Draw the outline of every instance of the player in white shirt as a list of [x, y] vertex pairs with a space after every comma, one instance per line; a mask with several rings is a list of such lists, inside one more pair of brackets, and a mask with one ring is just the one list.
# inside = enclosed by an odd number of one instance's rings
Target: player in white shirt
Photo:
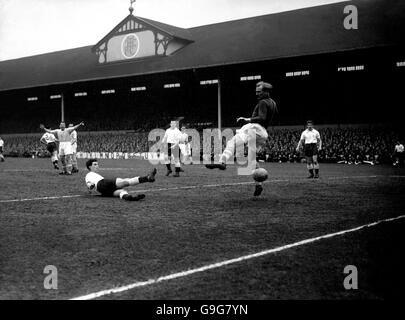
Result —
[[58, 163], [58, 156], [56, 140], [55, 136], [52, 134], [47, 132], [41, 137], [40, 142], [43, 144], [45, 144], [48, 151], [51, 155], [51, 161], [55, 169], [59, 170]]
[[403, 143], [402, 145], [400, 141], [397, 141], [397, 142], [394, 149], [394, 155], [395, 161], [393, 165], [396, 166], [401, 166], [403, 163], [404, 157], [403, 159], [404, 152], [404, 148]]
[[72, 153], [73, 153], [72, 149], [71, 138], [70, 134], [79, 127], [85, 124], [82, 122], [74, 127], [66, 128], [65, 122], [60, 122], [60, 129], [52, 130], [46, 129], [42, 123], [39, 127], [47, 132], [54, 134], [59, 142], [59, 154], [62, 164], [62, 170], [59, 174], [72, 175]]
[[156, 167], [146, 176], [141, 177], [125, 178], [119, 178], [107, 179], [102, 176], [98, 173], [99, 169], [99, 165], [97, 159], [89, 159], [86, 163], [86, 167], [90, 172], [86, 174], [85, 181], [87, 187], [90, 193], [94, 191], [105, 197], [118, 197], [123, 200], [130, 201], [137, 201], [145, 198], [145, 194], [139, 194], [135, 196], [129, 194], [124, 188], [130, 186], [136, 185], [140, 183], [151, 182], [155, 182], [155, 176], [157, 172]]
[[[71, 132], [70, 136], [71, 136], [72, 154], [72, 173], [76, 173], [80, 171], [78, 170], [77, 157], [77, 131], [75, 130]], [[71, 122], [71, 124], [69, 124], [69, 128], [71, 128], [74, 126]]]
[[178, 121], [171, 121], [170, 126], [166, 131], [164, 136], [162, 140], [162, 145], [167, 144], [168, 152], [165, 158], [165, 162], [167, 169], [166, 177], [172, 173], [171, 164], [171, 160], [173, 156], [175, 164], [175, 172], [174, 177], [179, 177], [181, 172], [180, 153], [179, 145], [181, 134], [180, 130], [178, 128]]
[[306, 158], [307, 164], [307, 168], [310, 174], [307, 178], [319, 178], [319, 165], [317, 157], [318, 157], [318, 152], [322, 147], [322, 143], [319, 132], [313, 128], [313, 123], [310, 119], [307, 123], [307, 129], [302, 132], [296, 151], [298, 152], [303, 144], [304, 148], [304, 153]]
[[5, 161], [5, 159], [3, 155], [4, 142], [0, 137], [0, 161], [3, 162]]
[[186, 132], [186, 126], [183, 125], [181, 128], [181, 133], [179, 142], [179, 146], [181, 153], [183, 156], [182, 162], [184, 163], [188, 163], [192, 164], [191, 153], [191, 146], [189, 142], [189, 137], [187, 133]]

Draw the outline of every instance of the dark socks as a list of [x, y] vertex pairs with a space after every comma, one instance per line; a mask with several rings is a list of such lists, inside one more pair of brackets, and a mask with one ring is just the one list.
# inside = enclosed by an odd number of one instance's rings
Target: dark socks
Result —
[[147, 176], [145, 177], [139, 177], [138, 181], [139, 179], [139, 183], [144, 183], [149, 181]]

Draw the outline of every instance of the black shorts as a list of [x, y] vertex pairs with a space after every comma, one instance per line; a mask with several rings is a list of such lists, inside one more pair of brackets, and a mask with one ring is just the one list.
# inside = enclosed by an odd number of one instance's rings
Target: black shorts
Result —
[[47, 143], [47, 150], [51, 153], [52, 153], [57, 150], [57, 146], [55, 142], [49, 142], [51, 143]]
[[175, 149], [170, 148], [175, 144], [170, 143], [166, 144], [168, 145], [168, 157], [170, 158], [172, 154], [172, 149], [174, 152], [174, 157], [179, 157], [180, 155], [180, 150], [178, 145]]
[[1, 145], [0, 150], [0, 154], [3, 153], [3, 147]]
[[305, 144], [304, 147], [304, 153], [306, 157], [311, 157], [315, 155], [318, 155], [318, 147], [316, 143], [312, 143], [308, 144]]
[[101, 179], [97, 184], [97, 191], [103, 196], [108, 197], [112, 197], [115, 191], [119, 189], [117, 188], [116, 184], [116, 180], [114, 179]]

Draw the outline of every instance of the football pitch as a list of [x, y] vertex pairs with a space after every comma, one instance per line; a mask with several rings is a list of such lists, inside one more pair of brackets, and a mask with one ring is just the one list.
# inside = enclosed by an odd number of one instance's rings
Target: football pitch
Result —
[[[48, 159], [8, 159], [0, 167], [0, 299], [297, 299], [386, 299], [401, 296], [405, 281], [403, 254], [405, 247], [405, 169], [386, 166], [321, 164], [320, 180], [307, 180], [306, 166], [302, 164], [272, 163], [262, 165], [270, 173], [263, 194], [257, 198], [252, 197], [254, 186], [250, 176], [237, 176], [235, 166], [229, 166], [226, 171], [209, 170], [200, 165], [187, 165], [179, 178], [165, 176], [165, 165], [159, 165], [155, 183], [147, 183], [128, 188], [132, 192], [143, 192], [147, 198], [138, 202], [128, 202], [113, 198], [105, 198], [88, 194], [84, 179], [86, 172], [83, 160], [79, 162], [80, 172], [72, 176], [59, 176]], [[100, 160], [101, 175], [108, 177], [131, 177], [146, 174], [153, 166], [145, 160]], [[358, 289], [346, 290], [344, 268], [349, 265], [355, 266], [358, 274]], [[57, 289], [44, 289], [45, 266], [55, 266], [57, 271]]]

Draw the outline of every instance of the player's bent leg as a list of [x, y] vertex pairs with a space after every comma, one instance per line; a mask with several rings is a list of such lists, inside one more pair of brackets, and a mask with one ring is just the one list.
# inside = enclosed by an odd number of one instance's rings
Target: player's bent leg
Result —
[[66, 169], [67, 175], [71, 175], [72, 173], [72, 154], [68, 154], [64, 157], [66, 157]]
[[249, 135], [248, 142], [248, 166], [253, 169], [252, 170], [252, 171], [258, 168], [259, 168], [259, 166], [257, 160], [257, 150], [261, 148], [261, 146], [264, 146], [267, 138], [263, 138], [259, 136], [256, 136], [253, 132], [254, 136]]
[[[128, 180], [130, 180], [131, 179], [116, 178], [116, 182], [115, 183], [117, 188], [121, 189], [130, 186], [130, 184]], [[137, 179], [135, 180], [134, 180], [133, 185], [138, 184], [139, 182], [138, 176], [134, 178], [130, 178], [133, 179]]]
[[174, 156], [175, 166], [175, 172], [174, 177], [178, 177], [180, 176], [180, 172], [184, 172], [185, 171], [181, 169], [181, 165], [179, 156], [178, 151], [180, 150], [175, 150]]
[[167, 144], [167, 154], [165, 156], [165, 164], [167, 168], [166, 176], [168, 176], [172, 173], [171, 164], [172, 153], [171, 144]]
[[58, 174], [66, 174], [67, 171], [66, 166], [66, 157], [63, 153], [60, 157], [60, 158], [62, 165], [62, 171]]
[[306, 157], [307, 163], [307, 168], [309, 172], [309, 176], [307, 178], [309, 179], [314, 178], [314, 167], [312, 161], [312, 157]]
[[122, 188], [130, 186], [133, 186], [142, 183], [150, 182], [154, 182], [155, 181], [155, 177], [157, 173], [157, 169], [153, 168], [150, 173], [146, 176], [129, 178], [121, 179], [123, 178], [116, 178], [116, 184], [117, 188]]
[[113, 196], [118, 197], [123, 200], [128, 201], [138, 201], [145, 198], [145, 196], [144, 194], [132, 195], [128, 194], [127, 190], [119, 189], [113, 193]]
[[258, 196], [262, 193], [263, 189], [262, 183], [257, 182], [255, 186], [254, 196]]
[[168, 176], [172, 173], [171, 164], [171, 159], [170, 161], [171, 155], [170, 158], [166, 157], [165, 164], [167, 169], [166, 176]]
[[313, 158], [313, 166], [315, 173], [314, 178], [319, 178], [319, 164], [317, 159], [317, 155], [314, 155]]
[[72, 173], [76, 173], [80, 171], [78, 169], [77, 158], [76, 153], [73, 153], [72, 156]]
[[229, 140], [224, 151], [220, 157], [219, 159], [219, 163], [218, 164], [212, 163], [214, 164], [208, 164], [207, 163], [206, 168], [211, 169], [215, 169], [226, 170], [226, 162], [233, 156], [234, 156], [236, 146], [243, 145], [244, 141], [239, 133]]
[[[256, 180], [255, 185], [254, 197], [260, 196], [263, 191], [263, 183], [261, 182], [257, 182]], [[251, 151], [254, 156], [254, 160], [253, 161], [253, 157], [248, 158], [253, 164], [255, 169], [257, 169], [260, 167], [259, 164], [256, 159], [257, 159], [257, 150], [254, 150], [254, 152]], [[257, 137], [257, 144], [258, 148], [264, 147], [267, 139], [267, 137], [265, 138]]]
[[51, 159], [52, 165], [53, 163], [54, 168], [58, 170], [59, 168], [58, 164], [58, 160], [57, 151], [54, 151], [52, 154]]

